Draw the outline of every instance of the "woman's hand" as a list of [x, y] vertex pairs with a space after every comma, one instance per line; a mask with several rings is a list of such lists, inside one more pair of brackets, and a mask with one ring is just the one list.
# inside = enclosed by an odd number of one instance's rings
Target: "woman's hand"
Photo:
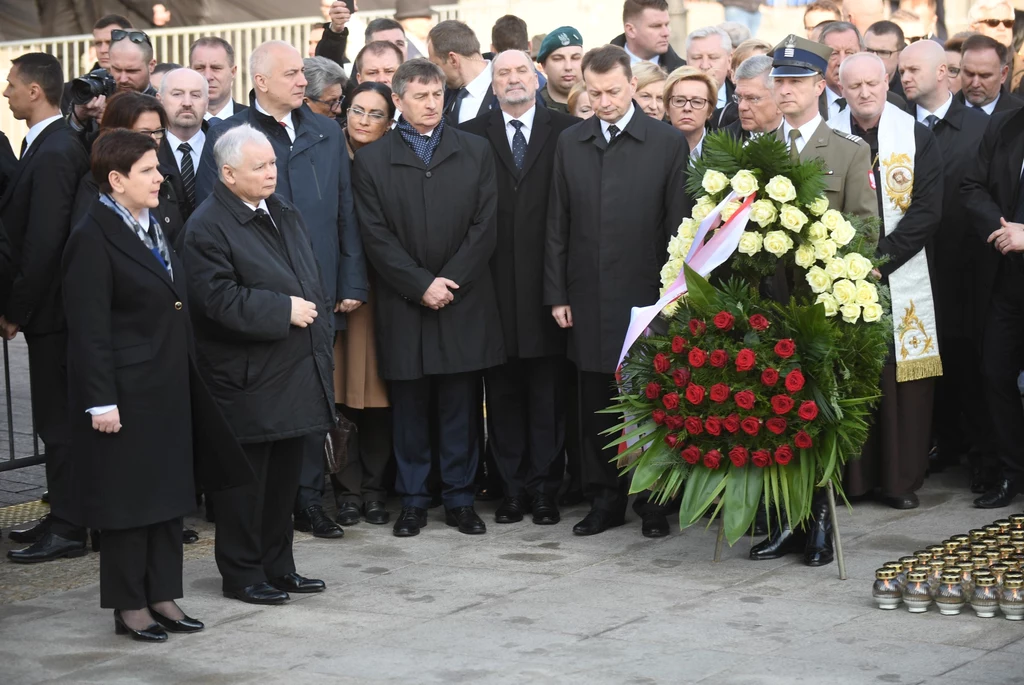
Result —
[[119, 410], [115, 409], [99, 415], [92, 415], [92, 428], [104, 433], [118, 433], [122, 426], [120, 421]]

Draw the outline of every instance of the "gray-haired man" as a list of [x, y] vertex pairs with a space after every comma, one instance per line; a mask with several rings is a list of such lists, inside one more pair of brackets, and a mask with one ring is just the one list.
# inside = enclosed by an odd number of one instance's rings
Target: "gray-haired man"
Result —
[[724, 129], [734, 136], [743, 140], [776, 130], [782, 125], [782, 114], [775, 102], [773, 95], [774, 80], [771, 74], [773, 58], [767, 55], [755, 55], [742, 62], [735, 71], [735, 85], [733, 99], [737, 107], [738, 119]]

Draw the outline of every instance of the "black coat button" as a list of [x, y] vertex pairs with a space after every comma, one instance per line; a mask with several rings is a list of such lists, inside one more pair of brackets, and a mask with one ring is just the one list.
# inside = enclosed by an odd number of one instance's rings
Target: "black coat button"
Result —
[[430, 171], [427, 171], [425, 175], [426, 175], [427, 178], [431, 178], [432, 174]]
[[182, 310], [183, 306], [182, 302], [178, 301], [174, 303], [174, 308], [179, 311]]

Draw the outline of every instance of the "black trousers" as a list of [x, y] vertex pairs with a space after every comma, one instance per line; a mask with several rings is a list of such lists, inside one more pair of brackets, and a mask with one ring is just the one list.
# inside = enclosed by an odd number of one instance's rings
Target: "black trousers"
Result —
[[105, 529], [102, 533], [102, 550], [100, 556], [100, 577], [101, 607], [125, 610], [141, 609], [158, 602], [175, 600], [183, 597], [182, 572], [183, 560], [182, 537], [182, 518], [174, 519], [137, 528], [118, 530]]
[[995, 440], [1003, 475], [1024, 484], [1024, 412], [1016, 380], [1024, 364], [1024, 261], [1019, 254], [1001, 258], [988, 316], [984, 339], [982, 360], [988, 406], [992, 421]]
[[561, 377], [562, 357], [551, 356], [532, 359], [511, 359], [505, 364], [486, 370], [485, 377], [488, 414], [490, 430], [489, 443], [502, 479], [505, 496], [520, 497], [538, 494], [557, 496], [563, 478], [551, 467], [564, 448], [565, 435], [564, 388]]
[[480, 455], [479, 430], [479, 372], [429, 376], [409, 381], [391, 381], [389, 389], [392, 411], [394, 446], [397, 468], [396, 488], [403, 500], [403, 505], [427, 509], [430, 502], [428, 482], [431, 470], [431, 397], [436, 397], [437, 433], [439, 446], [440, 476], [443, 482], [443, 501], [448, 508], [473, 505], [475, 497], [474, 483]]
[[340, 411], [357, 425], [357, 432], [351, 434], [346, 465], [332, 479], [335, 485], [335, 498], [340, 503], [352, 503], [360, 506], [366, 502], [387, 501], [385, 477], [392, 454], [392, 420], [390, 408], [370, 408], [359, 410], [341, 406]]
[[59, 332], [40, 335], [26, 334], [30, 371], [30, 384], [34, 427], [45, 447], [47, 483], [50, 501], [50, 531], [67, 539], [84, 539], [84, 529], [72, 522], [77, 520], [77, 497], [69, 454], [70, 440], [70, 420], [68, 400], [67, 353], [67, 332]]
[[608, 511], [614, 514], [625, 514], [630, 478], [619, 476], [619, 470], [614, 461], [617, 453], [615, 448], [604, 448], [613, 438], [601, 434], [620, 422], [619, 415], [598, 413], [612, 405], [617, 393], [614, 374], [579, 371], [580, 417], [582, 432], [581, 466], [583, 491], [593, 508]]
[[324, 446], [327, 434], [321, 433], [315, 433], [303, 437], [303, 449], [298, 488], [295, 500], [295, 513], [300, 512], [314, 505], [321, 505], [325, 486]]
[[294, 572], [295, 568], [292, 552], [293, 531], [291, 514], [296, 495], [303, 454], [307, 441], [304, 436], [272, 442], [247, 444], [243, 447], [256, 475], [255, 481], [247, 485], [209, 494], [216, 508], [216, 523], [215, 558], [226, 590], [235, 590]]
[[994, 457], [993, 430], [985, 399], [985, 385], [982, 370], [981, 355], [977, 340], [968, 337], [948, 336], [939, 338], [943, 364], [943, 376], [936, 380], [934, 421], [934, 430], [940, 449], [948, 458], [968, 453], [972, 460], [979, 459], [983, 460]]

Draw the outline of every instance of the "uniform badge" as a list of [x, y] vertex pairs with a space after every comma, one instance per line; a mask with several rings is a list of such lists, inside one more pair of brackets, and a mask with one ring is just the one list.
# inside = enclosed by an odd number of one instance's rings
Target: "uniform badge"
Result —
[[867, 173], [869, 181], [869, 185], [872, 190], [877, 190], [877, 187], [873, 171], [869, 169]]
[[566, 33], [559, 33], [558, 38], [562, 45], [563, 46], [570, 46], [570, 39]]
[[794, 57], [795, 53], [796, 42], [796, 38], [794, 34], [790, 34], [787, 38], [783, 46], [784, 48], [784, 58], [790, 58]]

